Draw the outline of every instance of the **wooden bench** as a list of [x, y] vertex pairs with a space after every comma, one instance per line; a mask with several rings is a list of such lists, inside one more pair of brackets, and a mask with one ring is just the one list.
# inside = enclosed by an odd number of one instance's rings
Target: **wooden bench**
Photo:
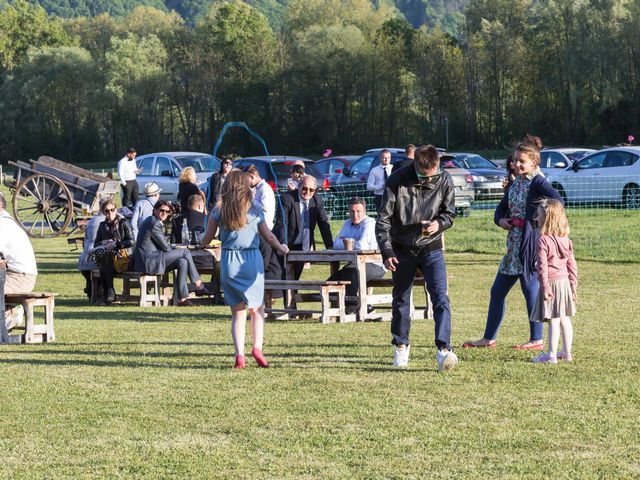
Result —
[[[390, 305], [392, 302], [392, 293], [382, 294], [373, 294], [373, 288], [393, 288], [393, 283], [392, 278], [384, 278], [376, 280], [369, 280], [367, 283], [367, 301], [368, 305]], [[413, 293], [412, 291], [410, 310], [412, 319], [433, 319], [433, 306], [429, 295], [425, 287], [425, 282], [424, 278], [420, 276], [415, 276], [413, 283], [413, 287], [420, 286], [424, 288], [426, 299], [426, 306], [422, 307], [415, 307], [413, 300]], [[373, 318], [374, 317], [384, 320], [391, 320], [391, 312], [376, 312], [369, 315]], [[346, 300], [358, 300], [348, 296]]]
[[80, 248], [84, 248], [84, 237], [70, 237], [72, 238], [67, 238], [67, 243], [74, 248], [70, 250], [72, 251], [76, 251]]
[[[19, 330], [23, 329], [26, 332], [21, 336], [21, 343], [29, 344], [36, 343], [51, 342], [55, 341], [54, 324], [54, 299], [56, 295], [52, 293], [42, 292], [31, 292], [27, 293], [11, 293], [5, 294], [5, 303], [12, 305], [22, 305], [25, 317], [25, 323], [24, 327], [20, 326], [15, 327], [14, 330]], [[44, 307], [44, 324], [35, 324], [34, 315], [34, 307]]]
[[[140, 307], [169, 305], [170, 295], [168, 294], [166, 286], [162, 282], [163, 276], [130, 271], [120, 273], [115, 273], [113, 278], [122, 278], [123, 282], [123, 290], [120, 298], [125, 301], [138, 298]], [[100, 270], [95, 268], [91, 273], [92, 291], [92, 296], [91, 301], [94, 305], [100, 302], [101, 283]], [[139, 297], [131, 294], [131, 289], [139, 289]]]
[[[331, 318], [336, 318], [340, 324], [348, 321], [345, 311], [345, 288], [352, 282], [344, 281], [302, 280], [265, 280], [265, 290], [289, 290], [289, 302], [285, 304], [283, 309], [274, 309], [270, 303], [265, 310], [269, 318], [289, 319], [291, 317], [310, 316], [318, 315], [322, 324], [331, 323]], [[321, 303], [321, 310], [299, 310], [296, 304], [311, 301]], [[318, 292], [313, 295], [292, 293], [303, 290]], [[330, 298], [333, 293], [334, 299]]]

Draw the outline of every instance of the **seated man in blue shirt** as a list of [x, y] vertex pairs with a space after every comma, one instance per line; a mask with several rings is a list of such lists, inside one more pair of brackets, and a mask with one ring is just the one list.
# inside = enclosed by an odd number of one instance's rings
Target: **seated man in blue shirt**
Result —
[[[333, 244], [333, 250], [345, 250], [344, 239], [349, 238], [354, 240], [353, 250], [378, 250], [378, 245], [375, 234], [376, 221], [366, 215], [366, 201], [358, 196], [349, 200], [349, 219], [344, 224]], [[358, 277], [355, 265], [348, 264], [329, 278], [329, 280], [338, 280], [351, 281], [350, 285], [346, 287], [346, 297], [356, 297], [358, 290]], [[387, 271], [382, 262], [367, 262], [366, 267], [366, 281], [382, 279]], [[355, 313], [358, 305], [357, 300], [347, 300], [346, 313]], [[369, 307], [370, 312], [374, 307]]]

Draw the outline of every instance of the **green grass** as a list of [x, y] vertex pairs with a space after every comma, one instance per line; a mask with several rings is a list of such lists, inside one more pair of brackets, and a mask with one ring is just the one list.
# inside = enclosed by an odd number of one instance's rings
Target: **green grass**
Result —
[[[233, 371], [228, 307], [140, 308], [133, 306], [90, 307], [82, 297], [83, 278], [74, 270], [77, 252], [70, 252], [64, 238], [34, 241], [41, 272], [36, 289], [58, 292], [55, 323], [58, 342], [41, 345], [7, 345], [0, 348], [2, 422], [0, 438], [4, 459], [0, 468], [1, 478], [511, 478], [640, 478], [640, 445], [638, 433], [639, 372], [638, 286], [639, 212], [597, 211], [570, 213], [580, 271], [579, 312], [575, 320], [575, 363], [555, 366], [530, 364], [531, 353], [513, 351], [509, 345], [526, 340], [528, 329], [522, 296], [516, 288], [509, 296], [507, 314], [495, 351], [458, 349], [460, 368], [443, 375], [435, 370], [432, 321], [413, 323], [411, 367], [405, 371], [392, 370], [389, 323], [326, 325], [302, 321], [268, 323], [265, 351], [274, 368], [260, 371], [251, 364], [245, 371]], [[452, 341], [456, 345], [482, 335], [490, 288], [504, 244], [504, 234], [490, 222], [490, 212], [474, 212], [470, 218], [458, 220], [447, 236], [447, 256], [453, 317]], [[304, 275], [326, 276], [326, 268], [315, 268]]]

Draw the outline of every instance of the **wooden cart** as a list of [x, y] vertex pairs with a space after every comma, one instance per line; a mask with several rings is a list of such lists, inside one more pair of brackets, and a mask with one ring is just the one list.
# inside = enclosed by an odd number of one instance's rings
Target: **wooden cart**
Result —
[[113, 198], [119, 191], [119, 182], [65, 162], [42, 155], [38, 160], [8, 162], [15, 167], [14, 181], [4, 183], [13, 191], [12, 205], [14, 218], [31, 237], [54, 237], [60, 235], [72, 224], [77, 227], [76, 219], [98, 213], [100, 201], [105, 198]]

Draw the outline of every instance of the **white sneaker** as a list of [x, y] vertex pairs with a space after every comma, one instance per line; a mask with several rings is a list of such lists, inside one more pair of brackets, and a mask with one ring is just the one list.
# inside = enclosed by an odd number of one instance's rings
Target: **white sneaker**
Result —
[[455, 368], [458, 363], [458, 358], [456, 354], [450, 350], [444, 349], [442, 350], [438, 350], [436, 354], [436, 359], [438, 367], [438, 371], [442, 372], [451, 370]]
[[399, 347], [398, 346], [394, 347], [394, 356], [393, 367], [408, 367], [408, 362], [410, 350], [410, 344], [405, 346]]
[[5, 320], [7, 331], [11, 331], [13, 329], [17, 327], [24, 327], [25, 323], [24, 312], [22, 305], [16, 305], [11, 308], [5, 311]]

